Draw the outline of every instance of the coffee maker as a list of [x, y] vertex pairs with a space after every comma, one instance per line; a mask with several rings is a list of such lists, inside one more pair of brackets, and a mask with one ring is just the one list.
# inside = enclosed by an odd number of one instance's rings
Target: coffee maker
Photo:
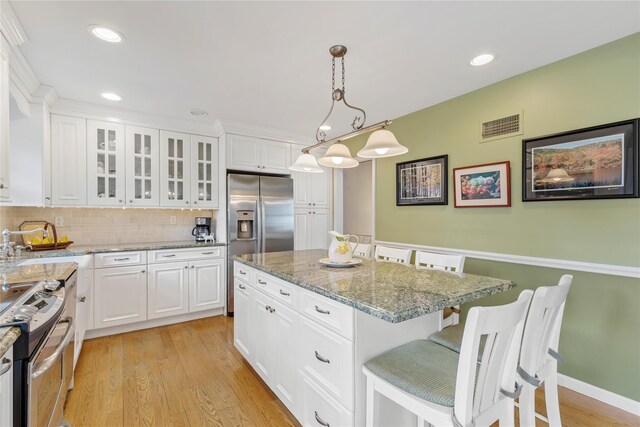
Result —
[[196, 242], [201, 242], [205, 241], [205, 236], [209, 236], [211, 233], [211, 218], [205, 217], [195, 217], [195, 226], [192, 231], [192, 235], [196, 237]]

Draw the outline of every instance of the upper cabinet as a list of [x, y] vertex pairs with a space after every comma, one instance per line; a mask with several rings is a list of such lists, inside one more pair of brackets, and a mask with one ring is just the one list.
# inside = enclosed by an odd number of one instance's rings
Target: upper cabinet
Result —
[[[331, 207], [332, 196], [333, 172], [332, 168], [324, 168], [324, 173], [308, 173], [292, 171], [291, 175], [294, 181], [294, 206], [301, 208], [327, 209]], [[297, 158], [304, 146], [296, 145], [291, 145], [291, 157], [293, 163]]]
[[9, 65], [8, 61], [9, 51], [9, 46], [3, 35], [0, 33], [0, 202], [5, 201], [10, 201], [9, 149]]
[[159, 140], [159, 130], [133, 126], [126, 126], [125, 160], [126, 168], [126, 205], [131, 206], [159, 206], [160, 193], [159, 188], [159, 165], [160, 161]]
[[227, 169], [264, 173], [268, 173], [289, 175], [291, 171], [287, 168], [290, 164], [290, 144], [288, 143], [257, 138], [232, 134], [227, 134]]
[[125, 169], [125, 144], [124, 125], [115, 123], [87, 120], [87, 170], [88, 192], [88, 204], [96, 206], [125, 206], [125, 179], [126, 174]]
[[82, 206], [87, 204], [87, 163], [86, 120], [81, 118], [51, 115], [51, 173], [52, 201], [54, 205]]
[[219, 165], [218, 144], [217, 138], [208, 137], [196, 135], [191, 135], [191, 197], [193, 206], [203, 208], [218, 208]]

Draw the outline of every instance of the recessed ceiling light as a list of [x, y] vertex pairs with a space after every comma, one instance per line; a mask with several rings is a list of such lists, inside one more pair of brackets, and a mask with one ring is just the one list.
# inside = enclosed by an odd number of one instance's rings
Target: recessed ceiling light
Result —
[[321, 124], [320, 129], [324, 131], [329, 130], [331, 130], [332, 129], [330, 125], [322, 125]]
[[104, 26], [96, 25], [91, 25], [87, 28], [89, 32], [96, 37], [104, 41], [112, 43], [122, 43], [125, 39], [123, 35], [115, 29]]
[[487, 54], [482, 54], [477, 56], [470, 61], [471, 66], [480, 66], [485, 65], [493, 61], [495, 57], [491, 54], [485, 53]]
[[101, 96], [106, 99], [113, 101], [120, 101], [122, 98], [118, 95], [114, 93], [106, 92], [107, 93], [102, 93]]
[[192, 109], [190, 112], [190, 114], [194, 116], [203, 117], [208, 116], [208, 114], [206, 111], [198, 109]]

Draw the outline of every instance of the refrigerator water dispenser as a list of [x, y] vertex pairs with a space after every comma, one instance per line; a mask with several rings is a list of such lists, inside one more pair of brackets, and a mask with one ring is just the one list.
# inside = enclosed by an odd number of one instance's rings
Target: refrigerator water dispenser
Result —
[[250, 210], [238, 210], [237, 213], [237, 235], [238, 239], [254, 239], [254, 211]]

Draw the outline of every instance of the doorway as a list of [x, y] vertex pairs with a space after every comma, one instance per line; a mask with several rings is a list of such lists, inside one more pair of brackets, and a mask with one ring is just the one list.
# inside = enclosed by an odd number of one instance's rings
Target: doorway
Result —
[[352, 234], [358, 236], [360, 242], [370, 244], [374, 237], [374, 224], [373, 161], [369, 160], [367, 161], [361, 161], [358, 167], [346, 169], [343, 169], [343, 189], [342, 193], [343, 211], [343, 232], [346, 234]]

